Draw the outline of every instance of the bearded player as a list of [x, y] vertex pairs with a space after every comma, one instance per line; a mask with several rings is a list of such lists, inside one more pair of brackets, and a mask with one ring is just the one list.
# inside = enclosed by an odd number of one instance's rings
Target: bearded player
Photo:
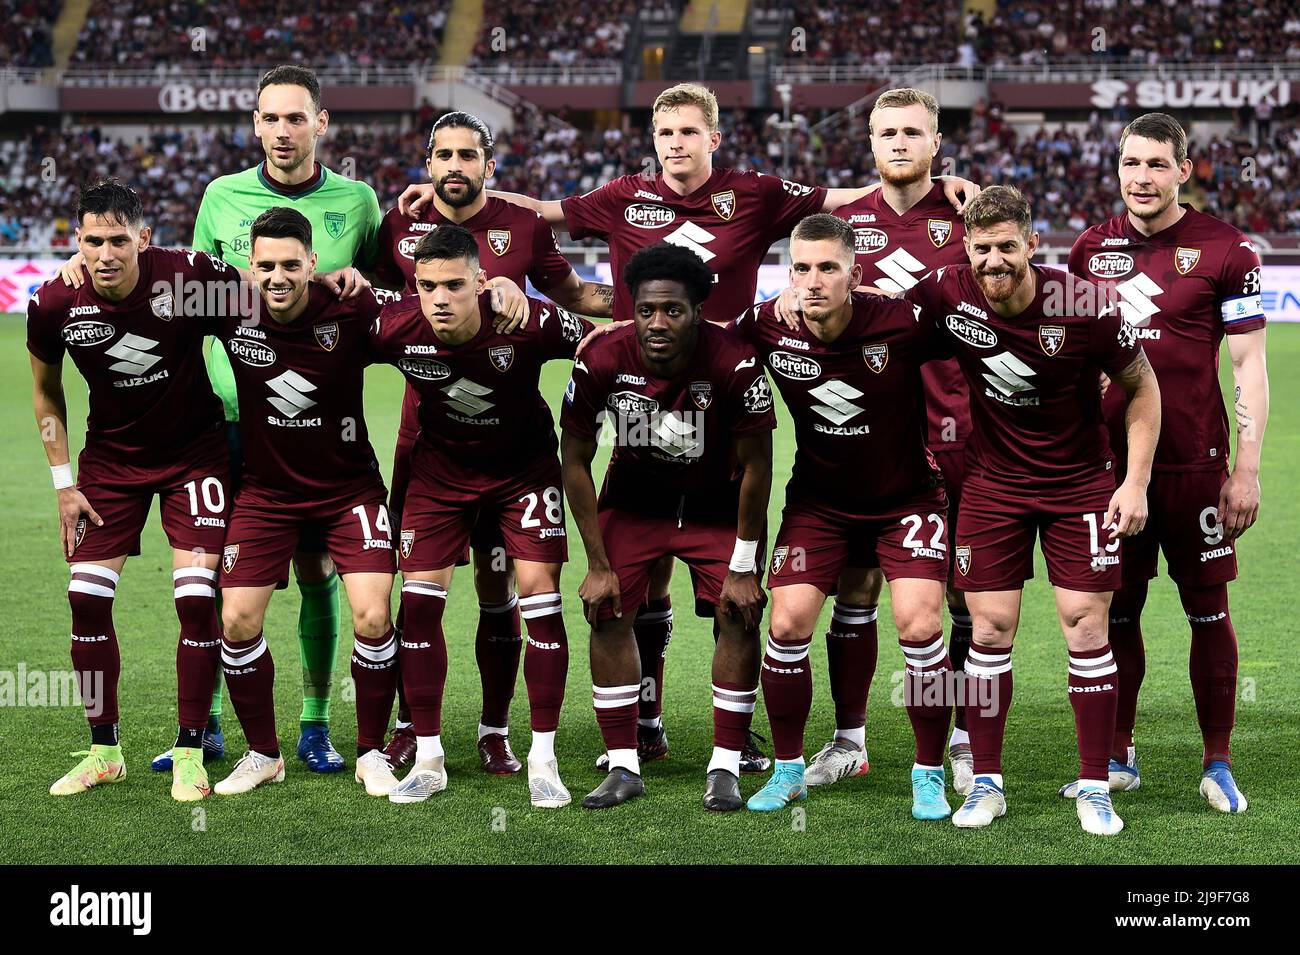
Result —
[[[755, 172], [713, 167], [713, 155], [722, 143], [716, 96], [703, 86], [686, 82], [662, 91], [652, 107], [652, 127], [660, 171], [652, 176], [646, 171], [619, 177], [587, 193], [547, 202], [514, 193], [492, 193], [538, 212], [552, 227], [565, 227], [574, 239], [597, 237], [609, 243], [611, 272], [618, 277], [634, 252], [662, 240], [694, 251], [709, 268], [715, 282], [703, 318], [722, 325], [754, 304], [759, 266], [773, 243], [786, 237], [800, 219], [817, 212], [833, 212], [879, 188], [835, 189], [804, 185]], [[665, 560], [652, 575], [647, 605], [639, 609], [635, 631], [646, 683], [639, 711], [638, 745], [645, 762], [666, 757], [669, 749], [662, 721], [663, 661], [673, 622], [669, 586], [672, 564]], [[764, 772], [771, 763], [748, 740], [742, 766], [746, 773]], [[432, 186], [407, 188], [398, 205], [417, 208], [433, 196]], [[632, 319], [632, 301], [616, 283], [613, 310], [616, 321]], [[953, 179], [943, 185], [955, 206], [962, 192], [969, 196], [979, 191], [972, 183]]]
[[475, 526], [486, 520], [504, 542], [506, 556], [514, 560], [520, 593], [519, 607], [529, 632], [523, 671], [529, 698], [532, 738], [527, 760], [531, 804], [555, 809], [568, 804], [571, 796], [560, 779], [554, 745], [567, 674], [568, 652], [559, 582], [567, 544], [556, 437], [550, 409], [537, 389], [541, 367], [549, 360], [572, 358], [578, 342], [595, 326], [549, 303], [530, 298], [530, 321], [508, 336], [495, 329], [476, 237], [460, 225], [444, 224], [422, 236], [413, 251], [418, 296], [385, 309], [371, 337], [373, 358], [395, 364], [419, 394], [419, 431], [400, 531], [404, 627], [401, 639], [401, 673], [417, 739], [416, 759], [389, 799], [397, 803], [422, 802], [448, 785], [441, 733], [441, 706], [447, 671], [447, 651], [442, 621], [452, 576]]
[[821, 213], [802, 220], [792, 233], [790, 278], [801, 305], [800, 328], [792, 333], [775, 320], [775, 300], [751, 308], [733, 326], [765, 361], [795, 423], [797, 446], [769, 576], [772, 598], [770, 632], [761, 672], [764, 701], [772, 728], [776, 767], [771, 780], [747, 802], [750, 810], [774, 812], [807, 795], [802, 742], [814, 691], [809, 653], [814, 628], [828, 594], [835, 592], [846, 565], [881, 570], [889, 580], [893, 613], [906, 663], [905, 702], [917, 742], [912, 779], [914, 818], [934, 821], [951, 815], [944, 791], [943, 752], [951, 708], [952, 666], [942, 640], [942, 601], [948, 570], [947, 506], [941, 473], [925, 446], [926, 407], [920, 368], [935, 352], [934, 331], [918, 322], [909, 303], [853, 290], [862, 282], [853, 228], [841, 218]]
[[[505, 286], [508, 298], [494, 322], [500, 331], [512, 331], [528, 314], [527, 299], [518, 290], [528, 281], [545, 296], [565, 308], [585, 315], [610, 316], [613, 288], [582, 280], [557, 248], [553, 231], [535, 212], [486, 194], [482, 186], [495, 172], [494, 137], [481, 119], [464, 112], [449, 112], [432, 124], [426, 166], [435, 189], [434, 199], [413, 221], [394, 208], [385, 214], [380, 230], [375, 278], [379, 284], [416, 292], [414, 249], [421, 237], [448, 223], [461, 225], [474, 235], [489, 289]], [[485, 772], [507, 776], [522, 769], [509, 746], [508, 715], [517, 679], [522, 639], [520, 611], [502, 539], [494, 522], [486, 519], [472, 534], [474, 581], [480, 608], [475, 647], [484, 697], [478, 730], [478, 752]], [[390, 514], [400, 524], [414, 444], [419, 430], [417, 389], [406, 385], [391, 481]], [[416, 754], [416, 738], [399, 684], [399, 711], [395, 728], [386, 750], [395, 769], [407, 766]]]
[[[1248, 238], [1234, 227], [1178, 202], [1179, 188], [1192, 174], [1184, 129], [1168, 114], [1150, 113], [1132, 120], [1120, 138], [1119, 180], [1126, 211], [1084, 232], [1072, 249], [1068, 265], [1075, 275], [1115, 284], [1126, 319], [1134, 328], [1160, 380], [1168, 410], [1155, 457], [1150, 490], [1151, 516], [1145, 530], [1122, 544], [1123, 583], [1110, 608], [1111, 641], [1120, 680], [1117, 726], [1108, 770], [1111, 790], [1132, 790], [1141, 785], [1133, 737], [1138, 695], [1146, 669], [1140, 621], [1150, 580], [1157, 574], [1157, 550], [1162, 550], [1191, 629], [1189, 670], [1203, 743], [1201, 794], [1219, 812], [1243, 812], [1248, 804], [1233, 778], [1230, 741], [1234, 724], [1238, 658], [1237, 639], [1229, 611], [1227, 583], [1237, 577], [1235, 542], [1259, 516], [1261, 444], [1268, 415], [1268, 380], [1265, 356], [1265, 319], [1260, 296], [1260, 258]], [[1228, 423], [1217, 375], [1220, 344], [1225, 334], [1233, 367], [1238, 455], [1230, 471]], [[1123, 395], [1111, 388], [1103, 401], [1116, 449], [1123, 459]]]
[[[770, 388], [753, 350], [733, 334], [703, 320], [701, 306], [712, 290], [712, 274], [693, 252], [661, 242], [633, 255], [622, 273], [634, 305], [634, 321], [591, 342], [576, 362], [561, 417], [564, 484], [588, 556], [588, 573], [579, 590], [589, 624], [594, 707], [607, 751], [609, 771], [605, 780], [582, 801], [585, 808], [608, 808], [644, 794], [637, 745], [637, 718], [642, 676], [630, 615], [621, 612], [643, 602], [653, 568], [664, 559], [680, 558], [690, 566], [697, 604], [714, 608], [717, 638], [712, 667], [714, 750], [706, 770], [705, 809], [730, 812], [742, 807], [738, 776], [757, 695], [760, 626], [765, 598], [757, 575], [759, 539], [763, 531], [771, 481], [771, 431], [775, 424]], [[598, 500], [590, 468], [605, 420], [615, 428], [614, 451]]]
[[[953, 351], [970, 386], [972, 419], [963, 502], [954, 541], [957, 585], [966, 592], [974, 633], [963, 686], [975, 773], [972, 789], [952, 820], [958, 827], [984, 827], [1006, 812], [1001, 752], [1013, 686], [1011, 648], [1018, 629], [1023, 583], [1032, 577], [1034, 538], [1040, 539], [1068, 652], [1069, 696], [1075, 717], [1080, 763], [1076, 810], [1084, 831], [1102, 836], [1118, 833], [1124, 825], [1112, 807], [1107, 782], [1107, 759], [1114, 732], [1118, 679], [1107, 637], [1107, 609], [1119, 579], [1119, 543], [1141, 530], [1147, 515], [1146, 490], [1160, 423], [1159, 387], [1130, 326], [1097, 286], [1064, 273], [1030, 265], [1038, 244], [1027, 201], [1012, 187], [996, 186], [981, 193], [964, 211], [970, 265], [939, 268], [906, 293], [921, 321], [935, 326]], [[1117, 489], [1098, 393], [1102, 371], [1131, 396], [1126, 419], [1129, 456], [1127, 476]]]

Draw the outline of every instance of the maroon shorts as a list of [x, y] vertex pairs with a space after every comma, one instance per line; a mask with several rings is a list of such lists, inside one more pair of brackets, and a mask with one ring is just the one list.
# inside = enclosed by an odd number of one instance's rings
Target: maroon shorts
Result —
[[109, 560], [124, 555], [139, 555], [141, 536], [155, 493], [159, 498], [163, 531], [173, 549], [218, 554], [225, 538], [230, 504], [230, 454], [223, 431], [207, 434], [175, 455], [175, 464], [159, 467], [148, 467], [84, 449], [79, 457], [77, 487], [105, 523], [99, 527], [83, 517], [76, 527], [76, 548], [68, 563]]
[[948, 580], [948, 551], [947, 502], [943, 489], [936, 488], [880, 514], [853, 515], [809, 501], [789, 499], [783, 511], [781, 526], [771, 556], [768, 588], [810, 583], [826, 594], [834, 594], [843, 567], [880, 568], [887, 579], [916, 578], [944, 581]]
[[1153, 474], [1148, 490], [1149, 518], [1143, 532], [1122, 542], [1122, 575], [1125, 586], [1144, 582], [1157, 576], [1157, 552], [1163, 550], [1170, 577], [1178, 584], [1195, 587], [1216, 586], [1237, 578], [1237, 566], [1234, 543], [1225, 539], [1216, 517], [1220, 491], [1229, 474], [1225, 471], [1157, 472]]
[[989, 591], [1016, 590], [1034, 576], [1034, 538], [1040, 537], [1051, 585], [1080, 592], [1112, 592], [1120, 583], [1120, 541], [1112, 539], [1102, 524], [1113, 489], [1097, 485], [1086, 488], [1055, 489], [1038, 494], [1029, 489], [999, 484], [975, 475], [968, 475], [964, 485], [954, 550], [954, 586], [961, 591]]
[[297, 550], [328, 553], [340, 574], [361, 573], [395, 573], [391, 527], [381, 487], [376, 493], [322, 512], [294, 511], [268, 504], [246, 502], [242, 494], [234, 509], [223, 552], [220, 583], [223, 588], [240, 587], [287, 586], [291, 558]]
[[462, 563], [472, 537], [477, 548], [485, 538], [476, 531], [482, 525], [495, 530], [498, 537], [488, 542], [488, 549], [503, 545], [508, 558], [551, 564], [567, 562], [567, 538], [560, 466], [554, 454], [539, 458], [507, 477], [493, 478], [473, 474], [447, 464], [420, 449], [416, 453], [401, 522], [399, 544], [401, 569], [405, 572], [435, 570]]

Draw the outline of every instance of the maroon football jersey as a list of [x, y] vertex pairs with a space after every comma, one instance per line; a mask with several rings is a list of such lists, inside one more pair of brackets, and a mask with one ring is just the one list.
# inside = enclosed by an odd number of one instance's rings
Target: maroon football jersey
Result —
[[933, 326], [917, 322], [912, 304], [856, 291], [852, 295], [853, 316], [843, 333], [833, 343], [823, 344], [803, 325], [793, 333], [775, 318], [774, 302], [758, 304], [735, 322], [734, 328], [759, 352], [794, 419], [797, 443], [792, 475], [786, 499], [812, 499], [842, 511], [864, 514], [886, 511], [890, 505], [941, 483], [939, 472], [925, 445], [926, 408], [919, 369], [935, 350]]
[[[942, 184], [936, 183], [924, 198], [900, 217], [884, 199], [883, 189], [876, 190], [861, 199], [841, 207], [834, 213], [855, 228], [856, 262], [863, 269], [863, 284], [901, 293], [911, 288], [922, 276], [939, 267], [968, 264], [963, 241], [965, 233], [964, 223], [945, 196]], [[957, 449], [964, 446], [970, 431], [969, 391], [956, 360], [930, 362], [921, 367], [928, 408], [928, 444], [931, 449]]]
[[[80, 289], [68, 288], [57, 278], [40, 286], [28, 304], [27, 346], [32, 355], [46, 364], [59, 365], [67, 351], [90, 388], [85, 449], [116, 456], [130, 455], [138, 464], [167, 461], [202, 434], [221, 428], [222, 408], [208, 381], [202, 356], [203, 314], [183, 314], [189, 301], [224, 302], [223, 308], [233, 309], [230, 293], [238, 289], [239, 277], [235, 270], [204, 252], [147, 247], [139, 256], [139, 280], [130, 295], [120, 302], [110, 302], [96, 295], [88, 273]], [[213, 295], [191, 283], [219, 283]], [[184, 298], [176, 302], [177, 289]]]
[[[1035, 297], [1022, 314], [1004, 319], [990, 308], [969, 266], [952, 266], [933, 272], [906, 293], [905, 300], [921, 306], [921, 321], [934, 323], [958, 361], [971, 389], [972, 431], [966, 450], [968, 477], [979, 474], [1028, 492], [1070, 485], [1113, 484], [1113, 461], [1102, 415], [1099, 391], [1100, 372], [1118, 375], [1142, 353], [1131, 326], [1091, 283], [1031, 265], [1037, 286]], [[1074, 307], [1064, 307], [1067, 295]]]
[[[1068, 261], [1071, 273], [1116, 287], [1125, 319], [1132, 324], [1159, 381], [1165, 411], [1153, 469], [1166, 471], [1221, 470], [1227, 466], [1230, 445], [1227, 415], [1217, 374], [1222, 335], [1239, 334], [1265, 327], [1259, 256], [1247, 236], [1229, 224], [1184, 205], [1184, 215], [1177, 223], [1148, 238], [1134, 229], [1125, 212], [1087, 230], [1074, 244]], [[1103, 403], [1117, 452], [1123, 452], [1125, 396], [1121, 389], [1110, 388]]]
[[704, 316], [713, 322], [729, 322], [754, 304], [759, 266], [772, 243], [787, 236], [800, 219], [821, 210], [827, 190], [756, 173], [717, 167], [708, 181], [688, 196], [680, 196], [669, 187], [660, 172], [652, 181], [638, 174], [622, 176], [583, 195], [566, 198], [562, 203], [570, 234], [576, 239], [596, 237], [609, 243], [614, 296], [613, 316], [615, 320], [632, 320], [632, 304], [622, 279], [623, 268], [634, 253], [661, 240], [685, 247], [697, 253], [715, 274], [715, 285], [704, 306]]
[[527, 325], [505, 336], [493, 328], [489, 294], [479, 296], [481, 329], [470, 341], [453, 346], [440, 341], [422, 313], [418, 297], [408, 297], [384, 310], [370, 341], [373, 360], [395, 365], [419, 394], [420, 445], [437, 454], [439, 460], [496, 478], [516, 472], [528, 461], [557, 452], [554, 422], [548, 404], [538, 390], [541, 366], [553, 359], [572, 359], [579, 342], [595, 327], [591, 322], [544, 300], [529, 297], [530, 316]]
[[369, 289], [351, 299], [340, 299], [322, 285], [313, 282], [308, 288], [309, 302], [304, 312], [292, 322], [282, 325], [264, 313], [256, 324], [227, 319], [217, 323], [212, 331], [224, 344], [231, 360], [241, 412], [240, 425], [244, 465], [240, 500], [295, 511], [326, 511], [337, 505], [366, 500], [384, 494], [383, 480], [367, 433], [362, 396], [370, 330], [384, 302], [392, 300], [392, 293]]
[[625, 326], [592, 342], [576, 362], [561, 414], [561, 428], [583, 438], [597, 438], [606, 419], [614, 431], [613, 450], [600, 500], [601, 508], [612, 507], [646, 514], [683, 517], [713, 523], [735, 522], [737, 493], [732, 439], [775, 428], [772, 393], [756, 353], [737, 333], [701, 321], [695, 353], [688, 368], [674, 380], [655, 378], [645, 363], [634, 325]]

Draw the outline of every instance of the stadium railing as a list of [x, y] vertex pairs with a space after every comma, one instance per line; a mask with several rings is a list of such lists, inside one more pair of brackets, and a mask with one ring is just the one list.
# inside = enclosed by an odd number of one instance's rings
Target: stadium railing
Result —
[[1012, 82], [1093, 82], [1110, 79], [1265, 80], [1295, 80], [1300, 73], [1300, 67], [1293, 61], [1215, 61], [1138, 63], [1114, 62], [1100, 57], [1086, 60], [1060, 61], [1039, 65], [938, 64], [915, 60], [881, 64], [866, 60], [801, 64], [775, 64], [772, 68], [772, 81], [800, 84], [821, 83], [844, 83], [876, 80], [895, 85], [897, 80], [923, 68], [934, 81]]

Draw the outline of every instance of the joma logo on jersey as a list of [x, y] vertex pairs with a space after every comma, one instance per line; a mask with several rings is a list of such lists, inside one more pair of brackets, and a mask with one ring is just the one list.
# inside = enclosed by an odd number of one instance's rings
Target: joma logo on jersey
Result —
[[948, 220], [929, 219], [927, 224], [928, 226], [928, 235], [933, 245], [937, 248], [942, 248], [948, 241], [952, 233], [952, 222]]
[[723, 192], [716, 193], [711, 196], [711, 202], [716, 213], [724, 220], [729, 220], [733, 217], [736, 206], [736, 202], [734, 190], [727, 190]]
[[804, 340], [792, 338], [787, 336], [782, 336], [777, 343], [781, 347], [786, 347], [798, 349], [804, 351], [810, 350], [810, 344]]
[[713, 398], [711, 382], [703, 381], [693, 382], [689, 385], [689, 391], [691, 398], [694, 403], [701, 411], [705, 411], [711, 406]]
[[888, 363], [889, 357], [888, 344], [882, 343], [881, 344], [863, 345], [862, 350], [864, 360], [870, 370], [878, 374], [882, 372]]
[[514, 347], [511, 345], [493, 347], [489, 349], [489, 356], [494, 368], [498, 371], [503, 373], [509, 370], [513, 363], [515, 355]]
[[89, 305], [85, 306], [75, 306], [69, 310], [69, 318], [75, 318], [86, 315], [101, 314], [101, 310], [99, 306], [95, 305]]
[[1175, 258], [1175, 264], [1178, 271], [1181, 275], [1186, 275], [1192, 271], [1196, 266], [1201, 256], [1201, 249], [1196, 249], [1180, 247], [1176, 249]]
[[236, 564], [240, 549], [240, 544], [233, 544], [224, 546], [222, 557], [222, 565], [224, 572], [228, 574], [232, 572]]
[[1041, 349], [1050, 357], [1057, 354], [1063, 346], [1066, 331], [1064, 326], [1058, 325], [1039, 325], [1038, 332]]
[[328, 352], [335, 348], [339, 340], [339, 326], [337, 322], [332, 322], [314, 326], [313, 331], [316, 339], [321, 348]]
[[997, 336], [990, 328], [978, 321], [954, 314], [948, 314], [945, 319], [946, 326], [953, 335], [970, 345], [979, 348], [991, 348], [996, 346], [998, 342]]
[[637, 203], [626, 207], [625, 212], [625, 221], [635, 227], [649, 230], [658, 229], [668, 225], [675, 221], [676, 215], [674, 211], [664, 206], [648, 203]]
[[855, 253], [859, 255], [876, 253], [888, 245], [888, 238], [885, 232], [876, 228], [854, 229], [855, 241]]
[[971, 568], [972, 560], [971, 548], [967, 545], [960, 545], [955, 548], [954, 554], [959, 572], [964, 576], [968, 575]]
[[400, 533], [400, 541], [399, 545], [400, 553], [403, 559], [409, 559], [412, 551], [415, 539], [415, 531], [412, 529], [402, 529]]
[[1088, 261], [1088, 272], [1100, 278], [1116, 278], [1126, 275], [1134, 269], [1134, 260], [1132, 256], [1126, 253], [1114, 252], [1104, 252], [1093, 255]]
[[261, 342], [244, 340], [237, 338], [232, 338], [227, 344], [227, 349], [230, 355], [240, 359], [243, 363], [255, 367], [268, 367], [276, 361], [277, 355], [271, 347]]
[[398, 360], [397, 365], [400, 371], [422, 380], [431, 381], [443, 380], [449, 377], [451, 372], [449, 367], [441, 362], [432, 359], [412, 358], [403, 358]]
[[865, 223], [873, 223], [877, 221], [875, 214], [853, 214], [847, 220], [850, 225], [855, 225]]
[[510, 248], [512, 236], [510, 230], [488, 230], [488, 243], [489, 247], [494, 254], [498, 256], [503, 256]]
[[791, 380], [802, 381], [812, 380], [821, 376], [822, 369], [819, 363], [808, 356], [791, 354], [786, 352], [777, 351], [769, 354], [768, 363], [773, 371]]
[[80, 321], [67, 326], [63, 329], [63, 338], [68, 345], [87, 346], [93, 346], [101, 344], [111, 339], [115, 333], [114, 327], [108, 323], [93, 321]]

